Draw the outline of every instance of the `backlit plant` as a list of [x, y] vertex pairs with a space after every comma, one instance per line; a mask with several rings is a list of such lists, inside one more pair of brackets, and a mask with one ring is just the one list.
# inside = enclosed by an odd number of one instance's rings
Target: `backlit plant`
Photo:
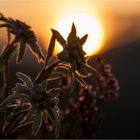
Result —
[[[4, 85], [3, 89], [4, 89], [2, 101], [0, 105], [0, 132], [1, 136], [9, 136], [15, 132], [19, 132], [25, 127], [31, 126], [31, 130], [29, 138], [36, 137], [40, 131], [44, 131], [43, 138], [45, 137], [55, 129], [55, 136], [62, 138], [92, 138], [99, 124], [99, 119], [95, 119], [96, 113], [98, 111], [100, 103], [118, 95], [119, 89], [118, 81], [112, 72], [111, 66], [104, 60], [98, 57], [94, 58], [96, 65], [89, 65], [87, 56], [83, 49], [83, 46], [87, 39], [88, 35], [86, 34], [81, 38], [76, 35], [76, 28], [73, 22], [71, 30], [66, 41], [58, 31], [52, 29], [52, 35], [46, 56], [45, 58], [38, 43], [34, 32], [32, 31], [30, 26], [19, 20], [15, 20], [11, 18], [7, 18], [0, 13], [0, 28], [7, 28], [7, 34], [8, 40], [5, 49], [1, 52], [0, 59], [0, 70], [3, 70]], [[9, 89], [8, 66], [9, 61], [18, 46], [17, 63], [22, 61], [27, 44], [31, 51], [37, 58], [38, 62], [42, 62], [43, 66], [41, 70], [37, 75], [35, 79], [31, 80], [31, 78], [24, 73], [18, 72], [16, 74], [21, 83], [16, 83], [12, 89]], [[57, 54], [57, 57], [54, 62], [50, 61], [53, 56], [56, 41], [58, 41], [64, 50]], [[75, 131], [72, 127], [72, 123], [78, 123], [79, 129]], [[62, 105], [67, 95], [67, 103], [65, 107]], [[24, 137], [19, 133], [19, 137]], [[51, 83], [51, 87], [47, 86]], [[11, 35], [15, 37], [12, 39]]]

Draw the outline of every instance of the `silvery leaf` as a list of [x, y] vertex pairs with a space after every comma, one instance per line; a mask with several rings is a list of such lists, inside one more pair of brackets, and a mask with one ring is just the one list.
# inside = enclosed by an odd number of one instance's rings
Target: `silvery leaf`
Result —
[[0, 107], [2, 107], [6, 106], [10, 104], [17, 99], [24, 100], [28, 98], [27, 96], [21, 94], [19, 95], [11, 95], [6, 98], [0, 105]]
[[34, 93], [33, 89], [29, 87], [25, 86], [17, 86], [19, 87], [14, 87], [12, 90], [14, 94], [24, 94], [30, 96]]
[[49, 108], [48, 109], [49, 116], [52, 121], [55, 125], [55, 134], [57, 138], [59, 136], [60, 124], [60, 118], [58, 110], [57, 111], [54, 107], [53, 109]]
[[30, 77], [23, 73], [19, 72], [16, 73], [16, 74], [19, 79], [20, 80], [27, 86], [32, 87], [33, 86], [32, 79], [31, 81]]
[[53, 29], [52, 28], [52, 32], [55, 37], [55, 38], [60, 44], [63, 48], [66, 46], [66, 41], [59, 32]]
[[41, 111], [36, 110], [33, 118], [32, 127], [32, 136], [35, 136], [39, 131], [41, 127], [42, 123], [43, 116]]

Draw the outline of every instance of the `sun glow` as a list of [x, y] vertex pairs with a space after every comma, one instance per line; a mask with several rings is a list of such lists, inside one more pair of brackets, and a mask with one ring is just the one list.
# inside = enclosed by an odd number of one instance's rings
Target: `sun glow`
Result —
[[[83, 46], [84, 51], [88, 54], [86, 55], [91, 55], [96, 54], [101, 50], [104, 38], [104, 33], [103, 28], [101, 24], [96, 17], [92, 17], [91, 15], [83, 13], [75, 13], [68, 15], [60, 20], [57, 26], [57, 30], [62, 34], [65, 39], [66, 39], [71, 29], [71, 28], [73, 21], [75, 25], [77, 30], [77, 36], [81, 37], [86, 34], [88, 34], [88, 38], [86, 42]], [[59, 45], [58, 44], [57, 51], [58, 52], [60, 52], [62, 49], [63, 48]]]

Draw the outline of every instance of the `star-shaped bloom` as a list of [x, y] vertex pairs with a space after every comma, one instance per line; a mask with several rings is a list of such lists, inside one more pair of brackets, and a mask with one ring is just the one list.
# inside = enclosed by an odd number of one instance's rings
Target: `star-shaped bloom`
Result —
[[3, 22], [0, 25], [0, 27], [6, 27], [8, 32], [8, 42], [10, 42], [10, 34], [13, 34], [15, 36], [14, 43], [19, 43], [19, 49], [17, 59], [18, 64], [22, 59], [24, 55], [25, 51], [26, 44], [28, 44], [29, 45], [31, 50], [36, 57], [37, 55], [38, 60], [41, 61], [41, 60], [44, 61], [44, 57], [42, 53], [39, 45], [37, 41], [36, 37], [34, 33], [31, 29], [32, 28], [23, 22], [19, 20], [15, 20], [11, 18], [8, 18], [4, 17], [1, 13], [0, 16], [0, 22]]
[[[41, 128], [43, 121], [46, 123], [48, 122], [48, 117], [55, 125], [56, 135], [58, 135], [59, 131], [59, 127], [60, 121], [58, 104], [59, 100], [58, 96], [60, 91], [60, 89], [58, 88], [47, 89], [47, 80], [42, 81], [42, 82], [37, 84], [33, 84], [32, 80], [26, 75], [20, 72], [17, 73], [18, 78], [23, 82], [21, 83], [17, 83], [15, 87], [12, 89], [13, 94], [7, 97], [0, 105], [0, 109], [5, 108], [3, 107], [16, 106], [21, 107], [20, 111], [15, 114], [15, 112], [12, 112], [13, 115], [10, 115], [11, 118], [17, 115], [17, 117], [22, 116], [22, 112], [23, 114], [26, 110], [26, 114], [18, 121], [17, 127], [19, 128], [25, 124], [30, 123], [32, 123], [32, 136], [35, 136]], [[4, 131], [8, 131], [11, 127], [6, 130]]]
[[83, 47], [83, 45], [86, 41], [88, 36], [87, 34], [85, 35], [81, 38], [78, 37], [76, 31], [76, 29], [74, 23], [72, 25], [71, 31], [68, 36], [66, 41], [59, 32], [53, 29], [52, 30], [53, 34], [58, 42], [62, 45], [63, 49], [64, 50], [57, 55], [60, 60], [67, 63], [70, 63], [71, 65], [72, 70], [80, 70], [83, 65], [85, 65], [86, 61], [86, 56], [85, 58], [86, 53], [84, 51], [82, 45]]

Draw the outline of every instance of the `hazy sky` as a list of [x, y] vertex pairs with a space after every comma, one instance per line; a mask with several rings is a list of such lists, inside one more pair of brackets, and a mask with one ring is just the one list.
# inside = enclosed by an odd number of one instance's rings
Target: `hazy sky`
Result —
[[47, 45], [51, 34], [50, 28], [55, 27], [60, 18], [72, 12], [80, 12], [89, 13], [98, 17], [100, 21], [103, 25], [105, 32], [105, 37], [106, 45], [114, 43], [113, 47], [115, 43], [115, 47], [121, 43], [128, 42], [130, 42], [139, 38], [140, 34], [140, 1], [136, 0], [66, 0], [12, 0], [0, 0], [0, 12], [1, 12], [6, 16], [20, 19], [32, 26], [36, 33], [39, 39]]

